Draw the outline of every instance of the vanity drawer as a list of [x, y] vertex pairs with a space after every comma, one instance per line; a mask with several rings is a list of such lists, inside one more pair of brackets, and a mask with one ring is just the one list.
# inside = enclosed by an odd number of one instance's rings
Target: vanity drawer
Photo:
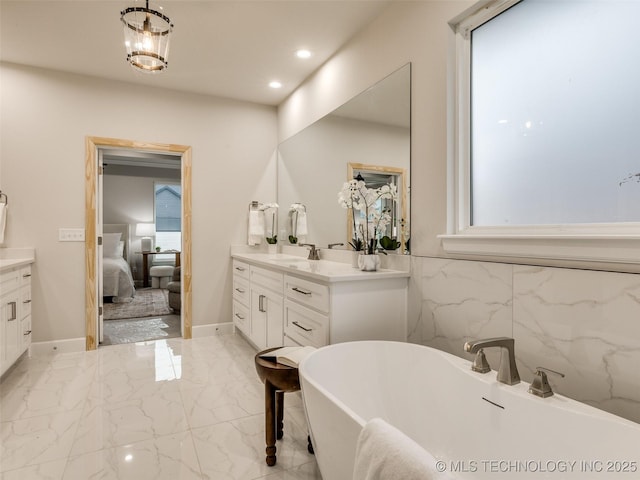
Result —
[[21, 310], [20, 317], [21, 319], [27, 316], [31, 315], [31, 286], [25, 286], [20, 289], [20, 298]]
[[0, 293], [7, 293], [17, 288], [20, 284], [20, 270], [11, 270], [0, 274]]
[[282, 295], [283, 287], [283, 274], [281, 273], [258, 267], [252, 266], [250, 268], [250, 280], [253, 285], [253, 283], [260, 285]]
[[32, 272], [31, 274], [31, 265], [24, 267], [19, 271], [20, 282], [20, 286], [29, 285], [31, 281]]
[[328, 344], [328, 339], [329, 321], [328, 316], [320, 314], [287, 299], [285, 299], [285, 307], [284, 334], [288, 337], [301, 345], [308, 346], [322, 347]]
[[250, 286], [249, 281], [237, 275], [234, 275], [233, 280], [233, 299], [236, 300], [246, 306], [249, 306], [250, 302]]
[[322, 312], [329, 312], [329, 288], [328, 286], [312, 282], [288, 275], [285, 275], [285, 284], [286, 296], [302, 304], [318, 310]]
[[233, 274], [245, 279], [249, 280], [250, 276], [250, 267], [248, 264], [234, 259], [233, 262]]
[[236, 327], [246, 335], [249, 336], [250, 334], [250, 324], [249, 309], [237, 301], [233, 299], [233, 322]]

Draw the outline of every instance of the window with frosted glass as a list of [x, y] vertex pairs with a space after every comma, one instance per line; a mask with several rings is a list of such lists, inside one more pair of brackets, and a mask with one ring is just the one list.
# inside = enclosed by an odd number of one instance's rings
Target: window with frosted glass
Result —
[[471, 224], [477, 226], [627, 222], [640, 222], [640, 69], [640, 1], [524, 0], [471, 32]]

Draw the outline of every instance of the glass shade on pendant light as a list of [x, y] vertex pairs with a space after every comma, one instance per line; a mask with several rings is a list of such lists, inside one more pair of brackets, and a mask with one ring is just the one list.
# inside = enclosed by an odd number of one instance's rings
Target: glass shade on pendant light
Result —
[[149, 7], [149, 0], [145, 1], [145, 6], [136, 6], [127, 8], [121, 12], [121, 19], [124, 29], [125, 45], [127, 52], [127, 60], [134, 69], [148, 73], [158, 73], [164, 71], [168, 66], [169, 41], [173, 26], [169, 18], [158, 10]]

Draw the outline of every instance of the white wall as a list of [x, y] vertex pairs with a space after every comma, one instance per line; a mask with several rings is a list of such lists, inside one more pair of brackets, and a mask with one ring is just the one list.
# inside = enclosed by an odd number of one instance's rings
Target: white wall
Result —
[[85, 336], [84, 303], [85, 276], [83, 243], [62, 243], [57, 240], [59, 227], [84, 227], [85, 136], [99, 136], [141, 141], [188, 145], [193, 147], [192, 219], [193, 285], [193, 325], [231, 321], [231, 301], [229, 245], [246, 242], [246, 205], [253, 199], [275, 201], [275, 155], [277, 121], [274, 108], [241, 102], [182, 93], [3, 63], [0, 67], [1, 95], [0, 113], [1, 167], [0, 188], [10, 196], [11, 204], [5, 247], [31, 246], [37, 248], [33, 282], [33, 335], [36, 342]]

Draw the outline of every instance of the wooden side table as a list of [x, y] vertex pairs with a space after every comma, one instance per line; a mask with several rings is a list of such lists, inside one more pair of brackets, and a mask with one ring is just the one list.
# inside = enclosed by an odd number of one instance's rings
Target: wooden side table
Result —
[[[265, 424], [266, 458], [267, 465], [272, 466], [276, 464], [276, 438], [280, 440], [283, 436], [284, 392], [295, 392], [300, 390], [299, 375], [298, 369], [267, 360], [259, 356], [281, 347], [277, 347], [258, 352], [255, 357], [255, 365], [258, 375], [265, 385]], [[313, 453], [310, 437], [308, 437], [308, 452]]]

